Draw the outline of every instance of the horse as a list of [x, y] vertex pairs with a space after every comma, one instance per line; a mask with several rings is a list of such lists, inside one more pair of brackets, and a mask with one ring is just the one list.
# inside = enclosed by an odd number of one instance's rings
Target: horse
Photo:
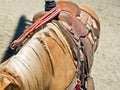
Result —
[[[56, 4], [63, 10], [57, 16], [40, 27], [34, 32], [30, 33], [25, 39], [25, 40], [20, 43], [17, 53], [10, 58], [6, 61], [0, 64], [0, 90], [82, 90], [82, 89], [86, 90], [85, 87], [87, 87], [87, 90], [94, 90], [94, 85], [93, 80], [90, 75], [90, 71], [92, 66], [93, 60], [93, 56], [98, 46], [100, 31], [100, 25], [98, 17], [94, 11], [86, 6], [82, 5], [79, 6], [72, 2], [68, 1], [60, 1]], [[34, 15], [33, 20], [35, 22], [40, 18], [46, 14], [46, 12], [38, 13]], [[79, 31], [75, 31], [78, 29], [79, 27]], [[71, 20], [76, 20], [75, 22]]]

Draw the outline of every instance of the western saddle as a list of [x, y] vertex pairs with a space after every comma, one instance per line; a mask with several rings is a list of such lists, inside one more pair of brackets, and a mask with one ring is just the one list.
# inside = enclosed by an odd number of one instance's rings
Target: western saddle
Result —
[[[90, 70], [92, 66], [94, 53], [96, 50], [98, 45], [100, 33], [100, 25], [99, 20], [97, 16], [94, 11], [87, 7], [83, 5], [81, 5], [79, 6], [72, 2], [68, 1], [59, 1], [58, 3], [57, 1], [57, 6], [61, 8], [61, 9], [60, 13], [56, 16], [52, 22], [57, 24], [61, 28], [62, 32], [66, 38], [68, 42], [73, 53], [73, 56], [75, 60], [76, 63], [77, 61], [77, 69], [78, 69], [77, 73], [77, 77], [80, 81], [81, 82], [81, 86], [83, 89], [85, 85], [85, 81], [87, 81], [90, 76]], [[35, 14], [33, 18], [33, 22], [36, 22], [40, 17], [44, 16], [47, 12], [42, 12]], [[93, 89], [87, 89], [90, 90], [95, 90]]]

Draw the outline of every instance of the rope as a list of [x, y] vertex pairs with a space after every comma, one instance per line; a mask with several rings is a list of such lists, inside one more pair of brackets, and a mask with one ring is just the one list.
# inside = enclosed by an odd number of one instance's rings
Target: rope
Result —
[[51, 20], [56, 16], [58, 15], [61, 10], [57, 5], [56, 7], [55, 7], [52, 9], [46, 14], [39, 19], [33, 24], [25, 30], [21, 36], [16, 40], [12, 42], [10, 46], [12, 48], [10, 49], [15, 49], [17, 45], [23, 41], [30, 33], [35, 31], [44, 24]]

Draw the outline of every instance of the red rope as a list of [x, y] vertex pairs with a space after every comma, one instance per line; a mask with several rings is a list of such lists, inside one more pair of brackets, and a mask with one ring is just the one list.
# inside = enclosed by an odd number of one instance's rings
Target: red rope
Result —
[[76, 90], [80, 90], [81, 85], [80, 82], [77, 82], [76, 86]]
[[43, 25], [44, 24], [51, 20], [60, 13], [61, 10], [60, 7], [57, 6], [55, 7], [48, 12], [46, 13], [48, 14], [46, 14], [39, 19], [29, 27], [28, 27], [18, 39], [12, 42], [10, 46], [12, 48], [10, 49], [15, 49], [17, 45], [23, 41], [27, 36], [28, 35], [32, 32], [33, 32]]

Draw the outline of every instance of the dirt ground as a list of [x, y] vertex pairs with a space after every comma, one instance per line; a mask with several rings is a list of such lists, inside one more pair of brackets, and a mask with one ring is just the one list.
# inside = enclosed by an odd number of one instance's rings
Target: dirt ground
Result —
[[[100, 41], [99, 46], [95, 54], [94, 63], [92, 69], [92, 75], [94, 79], [95, 83], [95, 86], [96, 90], [120, 90], [120, 29], [120, 0], [71, 0], [74, 2], [78, 4], [83, 4], [88, 6], [94, 10], [97, 14], [100, 19], [101, 26], [101, 30]], [[32, 19], [33, 15], [37, 12], [44, 10], [44, 0], [0, 0], [0, 60], [4, 60], [11, 56], [13, 52], [9, 48], [10, 43], [12, 40], [17, 38], [30, 22]]]

